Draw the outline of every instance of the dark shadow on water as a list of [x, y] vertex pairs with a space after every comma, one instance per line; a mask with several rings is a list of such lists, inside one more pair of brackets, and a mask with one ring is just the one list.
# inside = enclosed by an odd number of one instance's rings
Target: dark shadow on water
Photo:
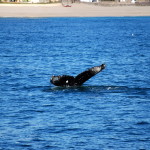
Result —
[[112, 86], [114, 85], [106, 86], [93, 86], [83, 85], [85, 86], [75, 87], [56, 87], [52, 86], [48, 87], [43, 87], [42, 91], [45, 92], [49, 92], [56, 93], [54, 92], [60, 93], [58, 92], [69, 93], [74, 93], [78, 92], [83, 93], [93, 93], [97, 94], [98, 93], [105, 94], [109, 94], [113, 93], [114, 94], [121, 93], [127, 95], [135, 96], [136, 95], [141, 95], [139, 96], [144, 95], [144, 96], [146, 95], [148, 96], [150, 92], [150, 88], [132, 88], [125, 86]]
[[122, 92], [120, 93], [127, 91], [128, 89], [128, 87], [122, 86], [88, 86], [84, 85], [86, 86], [71, 87], [46, 87], [42, 90], [45, 92], [54, 92], [58, 91], [69, 92], [97, 92], [110, 93], [114, 92], [118, 93]]
[[116, 86], [112, 85], [104, 86], [96, 86], [82, 85], [84, 86], [72, 87], [64, 87], [48, 86], [35, 86], [23, 87], [22, 90], [33, 91], [33, 92], [35, 91], [50, 92], [52, 93], [57, 92], [72, 93], [76, 92], [87, 93], [85, 92], [90, 93], [88, 92], [95, 93], [121, 93], [130, 94], [145, 95], [149, 95], [150, 91], [150, 88], [141, 88], [133, 87], [135, 88], [124, 86]]

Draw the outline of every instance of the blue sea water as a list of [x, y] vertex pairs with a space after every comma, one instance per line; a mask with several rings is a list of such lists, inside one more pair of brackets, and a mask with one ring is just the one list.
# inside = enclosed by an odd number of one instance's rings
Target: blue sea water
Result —
[[[0, 120], [0, 150], [150, 150], [150, 17], [101, 17], [99, 18], [34, 18], [30, 19], [26, 18], [0, 18]], [[102, 64], [106, 64], [106, 69], [89, 80], [83, 86], [74, 88], [64, 88], [56, 87], [49, 82], [51, 75], [61, 75], [65, 74], [74, 76], [91, 67]]]

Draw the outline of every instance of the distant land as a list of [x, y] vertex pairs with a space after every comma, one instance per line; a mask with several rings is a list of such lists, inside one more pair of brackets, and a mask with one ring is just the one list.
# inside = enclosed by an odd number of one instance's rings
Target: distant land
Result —
[[6, 4], [0, 3], [0, 17], [25, 17], [29, 18], [36, 17], [112, 17], [117, 16], [115, 17], [132, 16], [150, 16], [150, 6], [146, 6], [126, 5], [110, 5], [112, 3], [109, 3], [109, 5], [100, 5], [83, 3], [74, 3], [66, 4], [62, 5], [61, 3], [43, 4]]

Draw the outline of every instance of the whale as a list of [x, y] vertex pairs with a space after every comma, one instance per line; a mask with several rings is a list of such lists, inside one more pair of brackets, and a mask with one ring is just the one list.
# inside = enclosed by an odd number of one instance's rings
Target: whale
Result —
[[57, 76], [53, 75], [50, 80], [50, 84], [51, 83], [56, 86], [65, 87], [81, 86], [81, 85], [94, 76], [100, 72], [104, 69], [105, 69], [106, 65], [104, 64], [99, 65], [101, 66], [97, 66], [90, 68], [74, 77], [75, 76], [65, 75], [59, 75]]

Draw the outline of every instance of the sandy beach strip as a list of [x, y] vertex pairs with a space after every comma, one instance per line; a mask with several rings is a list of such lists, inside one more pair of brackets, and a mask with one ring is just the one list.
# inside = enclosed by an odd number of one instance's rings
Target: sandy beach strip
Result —
[[45, 17], [104, 17], [111, 16], [109, 17], [118, 16], [150, 16], [150, 6], [110, 6], [98, 6], [80, 3], [75, 3], [70, 7], [65, 7], [61, 5], [63, 4], [58, 3], [56, 4], [0, 4], [0, 17]]

